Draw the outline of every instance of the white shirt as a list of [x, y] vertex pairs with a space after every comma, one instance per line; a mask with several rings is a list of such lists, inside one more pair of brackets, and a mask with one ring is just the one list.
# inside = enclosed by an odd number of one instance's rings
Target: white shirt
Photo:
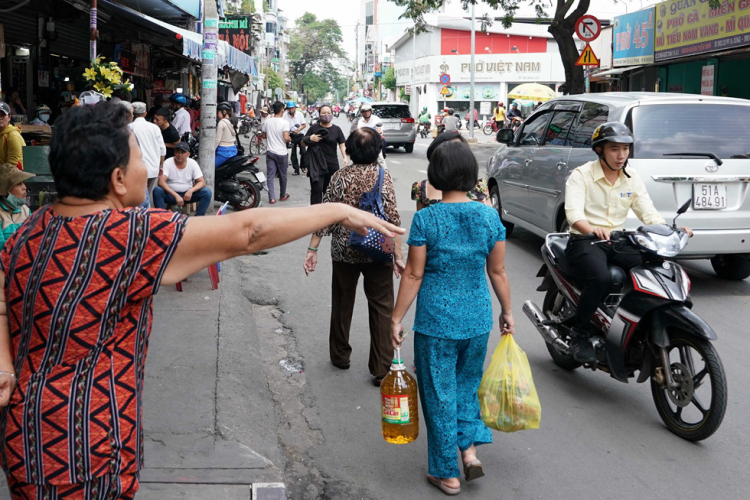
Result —
[[289, 112], [287, 111], [283, 114], [283, 119], [287, 121], [289, 125], [289, 129], [287, 130], [293, 131], [299, 126], [304, 125], [305, 121], [302, 115], [298, 109], [295, 113], [294, 117], [290, 116]]
[[267, 141], [267, 150], [274, 154], [283, 156], [288, 154], [286, 143], [284, 139], [284, 132], [288, 132], [290, 128], [290, 125], [288, 121], [282, 118], [270, 117], [262, 124], [262, 131], [266, 133]]
[[148, 178], [152, 179], [158, 177], [161, 160], [159, 158], [166, 155], [166, 149], [161, 130], [158, 126], [145, 120], [143, 117], [137, 117], [129, 126], [134, 133], [136, 137], [143, 155], [143, 159], [147, 167], [148, 173]]
[[184, 193], [193, 187], [195, 181], [203, 177], [202, 172], [197, 162], [191, 158], [187, 158], [185, 167], [181, 169], [176, 166], [174, 157], [165, 160], [163, 168], [164, 174], [167, 178], [166, 182], [171, 189], [178, 193]]
[[371, 128], [377, 131], [377, 127], [382, 127], [382, 121], [376, 115], [372, 114], [370, 117], [369, 121], [365, 121], [364, 117], [360, 117], [360, 118], [357, 124], [357, 129], [364, 128]]
[[188, 111], [183, 107], [178, 110], [175, 114], [172, 123], [177, 130], [181, 138], [186, 133], [191, 133], [190, 119], [190, 115]]

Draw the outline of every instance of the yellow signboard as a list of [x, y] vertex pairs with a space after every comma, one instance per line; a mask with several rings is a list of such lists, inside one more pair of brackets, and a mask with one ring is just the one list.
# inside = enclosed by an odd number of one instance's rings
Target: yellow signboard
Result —
[[723, 0], [718, 8], [710, 8], [707, 0], [668, 0], [656, 5], [655, 50], [655, 62], [684, 57], [743, 46], [750, 45], [750, 0]]
[[587, 43], [583, 51], [577, 60], [576, 65], [582, 66], [586, 66], [590, 65], [595, 66], [599, 66], [600, 62], [594, 53], [589, 43]]
[[452, 92], [448, 86], [445, 86], [441, 89], [440, 94], [443, 95], [447, 95], [452, 93]]

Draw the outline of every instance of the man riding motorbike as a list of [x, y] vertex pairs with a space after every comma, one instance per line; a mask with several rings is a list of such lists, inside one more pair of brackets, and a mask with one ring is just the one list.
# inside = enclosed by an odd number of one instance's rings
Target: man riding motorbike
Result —
[[[594, 349], [590, 341], [592, 320], [609, 284], [609, 265], [619, 266], [626, 271], [642, 263], [641, 255], [637, 250], [623, 243], [593, 244], [596, 240], [609, 240], [611, 232], [622, 230], [630, 208], [645, 225], [666, 223], [655, 207], [638, 172], [626, 172], [631, 146], [635, 140], [627, 126], [619, 122], [608, 122], [597, 127], [592, 136], [592, 148], [599, 158], [575, 169], [566, 183], [565, 210], [571, 233], [565, 252], [568, 261], [583, 285], [576, 315], [576, 323], [571, 332], [570, 350], [575, 360], [581, 363], [590, 363], [596, 360]], [[693, 232], [688, 228], [683, 228], [691, 237]]]
[[426, 128], [427, 132], [430, 130], [431, 120], [431, 115], [428, 111], [427, 106], [424, 106], [418, 119], [419, 124]]
[[510, 128], [513, 128], [517, 126], [520, 127], [520, 125], [523, 121], [523, 116], [519, 108], [517, 103], [513, 103], [511, 108], [507, 115], [510, 122]]

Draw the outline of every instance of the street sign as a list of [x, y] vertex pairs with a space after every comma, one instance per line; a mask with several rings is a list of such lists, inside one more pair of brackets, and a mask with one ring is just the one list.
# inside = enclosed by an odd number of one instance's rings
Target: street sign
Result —
[[588, 43], [587, 43], [583, 51], [577, 61], [576, 60], [576, 65], [581, 66], [599, 66], [600, 62], [596, 56]]
[[451, 94], [451, 91], [448, 86], [445, 86], [441, 89], [440, 94], [443, 95], [447, 95]]
[[407, 95], [411, 95], [411, 85], [407, 85], [409, 86], [405, 86], [404, 91], [406, 96]]
[[440, 77], [440, 83], [444, 84], [442, 85], [447, 85], [449, 84], [451, 80], [449, 75], [447, 74], [441, 74]]
[[581, 40], [588, 43], [594, 41], [599, 37], [602, 28], [599, 20], [595, 16], [587, 14], [578, 19], [576, 26], [576, 33]]

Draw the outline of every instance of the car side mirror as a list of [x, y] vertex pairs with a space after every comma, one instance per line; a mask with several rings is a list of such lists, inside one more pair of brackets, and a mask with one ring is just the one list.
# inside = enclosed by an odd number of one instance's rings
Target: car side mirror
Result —
[[502, 129], [497, 132], [496, 138], [496, 142], [504, 144], [508, 144], [508, 145], [512, 143], [514, 139], [514, 132], [510, 129]]

